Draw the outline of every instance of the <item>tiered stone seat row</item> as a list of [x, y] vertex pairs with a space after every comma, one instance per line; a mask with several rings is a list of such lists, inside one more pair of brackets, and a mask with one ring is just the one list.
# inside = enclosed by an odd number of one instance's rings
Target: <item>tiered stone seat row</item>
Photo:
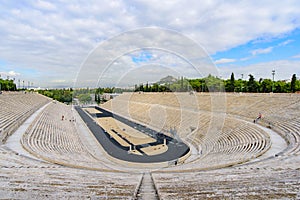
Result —
[[268, 168], [255, 168], [233, 168], [199, 172], [187, 173], [160, 173], [156, 172], [152, 174], [156, 187], [158, 190], [158, 194], [161, 199], [299, 199], [299, 169], [279, 169], [275, 170]]
[[[190, 141], [196, 146], [199, 153], [198, 158], [190, 162], [172, 168], [171, 170], [182, 171], [196, 171], [200, 169], [208, 169], [222, 167], [244, 162], [248, 160], [256, 157], [268, 150], [271, 144], [269, 136], [266, 134], [262, 134], [261, 130], [251, 124], [242, 124], [242, 122], [233, 122], [236, 124], [240, 123], [236, 128], [229, 130], [223, 132], [221, 131], [216, 134], [212, 135], [208, 135], [196, 137], [190, 137]], [[230, 119], [229, 122], [225, 122], [225, 128], [227, 123], [233, 123], [232, 120], [234, 119]]]
[[285, 117], [277, 117], [279, 116], [271, 118], [269, 117], [263, 120], [263, 122], [264, 122], [273, 129], [278, 132], [287, 140], [289, 145], [287, 149], [283, 153], [288, 155], [295, 154], [299, 154], [300, 152], [300, 122], [298, 118], [296, 119], [288, 119]]
[[285, 138], [289, 145], [287, 150], [282, 153], [289, 155], [295, 154], [299, 154], [300, 150], [300, 123], [299, 119], [300, 107], [300, 97], [298, 94], [294, 94], [290, 96], [283, 95], [276, 98], [272, 99], [272, 105], [268, 106], [266, 104], [266, 110], [268, 107], [271, 111], [264, 115], [263, 119], [259, 123], [272, 129], [280, 134]]
[[49, 104], [35, 120], [27, 130], [23, 136], [21, 141], [24, 148], [36, 156], [40, 157], [51, 162], [70, 166], [95, 169], [102, 169], [107, 168], [102, 165], [100, 161], [90, 154], [86, 146], [83, 145], [80, 139], [79, 134], [76, 128], [74, 119], [72, 115], [71, 107], [58, 102]]
[[[168, 106], [164, 105], [153, 104], [149, 104], [138, 102], [128, 102], [122, 99], [117, 99], [119, 100], [106, 103], [103, 107], [111, 111], [122, 115], [128, 118], [139, 121], [151, 127], [158, 129], [162, 132], [168, 133], [172, 127], [173, 130], [175, 128], [179, 135], [191, 133], [191, 129], [196, 128], [203, 124], [202, 119], [206, 122], [210, 120], [211, 116], [208, 114], [202, 115], [192, 110], [183, 110], [177, 107]], [[202, 124], [197, 123], [200, 120]]]
[[[178, 130], [177, 134], [186, 141], [194, 145], [198, 152], [200, 159], [194, 160], [192, 164], [184, 165], [184, 168], [210, 168], [235, 164], [249, 160], [260, 155], [270, 147], [270, 138], [265, 132], [252, 124], [225, 115], [221, 113], [215, 113], [205, 110], [196, 110], [194, 100], [191, 102], [184, 102], [184, 99], [195, 98], [189, 94], [126, 94], [120, 96], [111, 102], [104, 105], [104, 108], [112, 110], [114, 112], [129, 116], [135, 120], [140, 121], [145, 124], [150, 124], [152, 127], [161, 128], [161, 132], [169, 133], [172, 128]], [[200, 102], [205, 105], [204, 101], [210, 101], [209, 96], [205, 94], [204, 100], [198, 97], [196, 102]], [[175, 97], [177, 101], [170, 100]], [[126, 114], [121, 112], [126, 110]], [[155, 121], [156, 118], [160, 120]], [[162, 119], [159, 119], [162, 115]]]
[[[214, 101], [209, 94], [178, 94], [174, 100], [174, 94], [161, 94], [157, 97], [152, 94], [126, 94], [120, 96], [104, 105], [105, 108], [150, 125], [167, 132], [171, 128], [176, 128], [180, 137], [196, 146], [199, 153], [198, 158], [182, 165], [153, 172], [152, 176], [160, 198], [167, 199], [299, 199], [300, 169], [299, 143], [300, 117], [299, 96], [294, 95], [258, 94], [226, 94], [226, 100], [227, 110], [225, 114], [221, 108], [213, 108]], [[11, 199], [129, 199], [134, 197], [141, 179], [141, 174], [121, 173], [110, 170], [99, 159], [92, 156], [87, 147], [83, 145], [73, 120], [73, 116], [70, 107], [59, 103], [51, 103], [41, 113], [31, 125], [22, 139], [23, 146], [34, 154], [50, 162], [44, 162], [21, 156], [7, 149], [4, 145], [0, 146], [0, 197]], [[289, 147], [282, 155], [229, 168], [217, 169], [209, 171], [199, 171], [203, 169], [209, 169], [243, 162], [264, 152], [271, 145], [268, 135], [250, 120], [247, 122], [242, 120], [254, 119], [259, 112], [263, 113], [265, 121], [257, 122], [262, 125], [270, 123], [271, 129], [282, 134], [290, 143]], [[156, 125], [154, 117], [158, 111], [165, 116], [163, 124]], [[99, 171], [78, 169], [54, 164], [52, 162], [75, 167], [94, 169]], [[10, 109], [1, 108], [1, 116], [6, 114]], [[1, 105], [6, 102], [0, 97]], [[221, 113], [211, 112], [217, 110]], [[183, 101], [189, 96], [188, 101]]]
[[41, 95], [34, 93], [29, 93], [25, 94], [20, 92], [13, 93], [4, 93], [0, 95], [0, 103], [1, 107], [0, 112], [0, 138], [2, 143], [6, 141], [7, 137], [13, 133], [23, 122], [39, 108], [46, 104], [46, 103], [50, 101], [49, 99]]
[[17, 154], [6, 148], [5, 146], [1, 145], [0, 148], [0, 198], [3, 199], [131, 199], [135, 197], [137, 188], [141, 179], [142, 174], [109, 172], [104, 172], [88, 170], [82, 170], [74, 168], [64, 167], [62, 166], [31, 159]]
[[19, 155], [18, 153], [11, 150], [6, 147], [7, 146], [1, 145], [0, 148], [0, 164], [1, 168], [17, 168], [30, 167], [35, 168], [54, 167], [58, 167], [60, 166], [55, 166], [42, 161], [37, 160], [24, 156]]

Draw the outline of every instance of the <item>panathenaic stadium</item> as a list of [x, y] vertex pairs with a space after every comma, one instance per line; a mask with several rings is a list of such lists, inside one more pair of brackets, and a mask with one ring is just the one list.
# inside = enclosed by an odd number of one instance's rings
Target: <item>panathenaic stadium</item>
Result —
[[214, 93], [125, 93], [97, 107], [93, 106], [78, 107], [65, 105], [35, 93], [5, 92], [0, 95], [0, 136], [1, 140], [0, 153], [0, 199], [300, 199], [300, 94], [272, 94]]

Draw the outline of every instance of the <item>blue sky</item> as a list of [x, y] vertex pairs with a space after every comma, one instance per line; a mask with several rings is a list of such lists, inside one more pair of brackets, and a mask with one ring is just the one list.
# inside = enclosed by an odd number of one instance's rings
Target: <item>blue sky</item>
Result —
[[149, 62], [153, 56], [150, 52], [143, 50], [144, 51], [140, 51], [137, 55], [131, 55], [131, 58], [134, 63], [142, 63]]
[[[256, 40], [247, 42], [247, 43], [233, 48], [226, 51], [218, 52], [211, 57], [216, 61], [224, 58], [233, 59], [232, 62], [238, 65], [243, 66], [260, 62], [264, 62], [271, 61], [280, 60], [287, 59], [285, 60], [293, 59], [297, 59], [297, 55], [299, 55], [300, 47], [300, 30], [298, 29], [283, 37], [270, 39], [266, 41], [258, 41]], [[219, 65], [221, 66], [228, 63], [224, 62], [223, 64], [222, 61]]]
[[[270, 78], [272, 69], [276, 70], [275, 78], [279, 80], [288, 79], [295, 73], [300, 78], [300, 1], [296, 0], [277, 1], [269, 0], [224, 1], [220, 0], [190, 0], [186, 1], [174, 0], [159, 1], [155, 0], [134, 0], [130, 1], [114, 0], [82, 0], [66, 2], [59, 0], [48, 1], [44, 0], [27, 0], [23, 1], [11, 0], [0, 1], [0, 76], [34, 82], [36, 86], [45, 87], [71, 87], [76, 81], [76, 77], [87, 57], [103, 42], [127, 31], [147, 27], [156, 27], [175, 31], [189, 38], [199, 44], [211, 58], [212, 62], [218, 70], [218, 76], [228, 79], [232, 71], [238, 77], [242, 74], [253, 74], [256, 79], [263, 78]], [[119, 70], [125, 73], [128, 66], [139, 65], [146, 65], [154, 61], [162, 61], [165, 70], [167, 65], [181, 67], [183, 72], [187, 66], [173, 56], [168, 56], [164, 53], [141, 51], [121, 59], [120, 67], [126, 68]], [[145, 83], [152, 74], [148, 74], [144, 78]], [[194, 74], [183, 74], [190, 77], [198, 76]], [[162, 37], [160, 41], [164, 41], [163, 34], [156, 37]], [[143, 75], [139, 74], [140, 77], [143, 81]], [[161, 76], [167, 75], [161, 72]]]

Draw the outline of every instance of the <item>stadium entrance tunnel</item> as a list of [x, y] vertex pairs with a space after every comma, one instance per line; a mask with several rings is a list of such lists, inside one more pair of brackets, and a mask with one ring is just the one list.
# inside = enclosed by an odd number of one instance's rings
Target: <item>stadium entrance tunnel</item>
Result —
[[188, 158], [190, 154], [190, 148], [177, 137], [172, 136], [172, 134], [168, 135], [162, 133], [154, 130], [141, 124], [137, 123], [99, 107], [86, 107], [86, 108], [77, 106], [75, 108], [87, 126], [101, 145], [108, 155], [120, 161], [124, 161], [133, 163], [154, 164], [154, 166], [173, 166], [184, 162], [184, 160]]

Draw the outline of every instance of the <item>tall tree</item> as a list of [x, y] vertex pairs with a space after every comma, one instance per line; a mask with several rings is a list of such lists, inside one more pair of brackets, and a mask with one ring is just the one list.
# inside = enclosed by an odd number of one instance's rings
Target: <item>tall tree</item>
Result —
[[147, 81], [145, 88], [145, 92], [149, 92], [149, 85]]
[[296, 74], [293, 74], [291, 81], [291, 89], [290, 87], [291, 91], [292, 92], [294, 93], [296, 90], [296, 82], [297, 78], [296, 80]]
[[95, 102], [98, 102], [98, 97], [97, 93], [95, 93], [95, 97], [93, 98], [95, 98]]
[[235, 80], [234, 73], [232, 72], [230, 80], [229, 91], [230, 92], [234, 92], [235, 84]]
[[247, 84], [248, 93], [249, 92], [257, 92], [258, 86], [256, 81], [255, 80], [254, 76], [251, 74], [249, 74], [249, 80]]
[[152, 87], [152, 92], [159, 92], [159, 85], [156, 83], [154, 83]]
[[272, 85], [273, 83], [271, 79], [263, 79], [265, 80], [261, 81], [260, 88], [260, 92], [267, 93], [272, 91]]
[[144, 88], [143, 84], [140, 84], [139, 88], [139, 92], [140, 91], [144, 92]]

